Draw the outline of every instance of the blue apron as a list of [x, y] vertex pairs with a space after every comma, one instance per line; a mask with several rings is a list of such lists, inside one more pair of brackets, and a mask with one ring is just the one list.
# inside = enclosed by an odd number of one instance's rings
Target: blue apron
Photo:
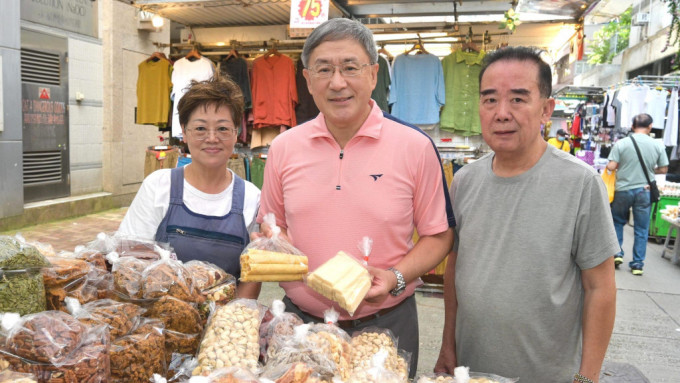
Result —
[[240, 275], [240, 255], [244, 248], [249, 242], [249, 235], [243, 215], [243, 211], [245, 196], [245, 182], [241, 178], [234, 174], [234, 181], [231, 211], [224, 216], [208, 216], [194, 213], [185, 206], [183, 201], [184, 167], [171, 169], [171, 188], [169, 208], [156, 233], [155, 240], [159, 242], [168, 242], [174, 249], [179, 260], [186, 262], [193, 260], [206, 261], [217, 265], [238, 279]]

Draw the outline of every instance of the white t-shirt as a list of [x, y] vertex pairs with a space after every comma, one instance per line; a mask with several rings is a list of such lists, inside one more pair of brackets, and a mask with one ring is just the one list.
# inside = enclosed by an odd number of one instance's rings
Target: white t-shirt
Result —
[[190, 85], [192, 80], [201, 81], [207, 80], [211, 78], [215, 71], [214, 65], [211, 60], [203, 56], [195, 61], [191, 61], [185, 58], [181, 58], [174, 63], [171, 79], [173, 86], [172, 94], [173, 102], [172, 129], [172, 137], [181, 137], [182, 133], [177, 106], [180, 100], [186, 92], [186, 88]]
[[[171, 169], [160, 169], [150, 174], [143, 182], [124, 218], [117, 232], [143, 239], [154, 240], [157, 229], [168, 211], [171, 187]], [[226, 189], [216, 194], [210, 194], [202, 192], [194, 187], [184, 180], [184, 188], [183, 201], [189, 210], [198, 214], [210, 216], [225, 216], [231, 209], [235, 175], [232, 170], [232, 181]], [[246, 226], [250, 232], [257, 225], [255, 220], [259, 207], [260, 191], [252, 182], [245, 181], [245, 197], [243, 213]]]

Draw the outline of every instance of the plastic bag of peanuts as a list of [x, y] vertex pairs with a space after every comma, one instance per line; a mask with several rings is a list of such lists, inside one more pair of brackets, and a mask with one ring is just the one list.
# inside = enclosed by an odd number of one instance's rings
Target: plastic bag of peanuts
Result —
[[370, 327], [353, 333], [351, 342], [352, 348], [351, 363], [353, 371], [358, 370], [368, 370], [371, 366], [371, 359], [377, 352], [383, 349], [388, 353], [384, 364], [384, 368], [396, 373], [403, 378], [407, 378], [409, 373], [410, 354], [403, 350], [398, 350], [398, 340], [395, 338], [390, 330], [374, 327]]
[[408, 377], [403, 377], [385, 367], [385, 363], [388, 357], [388, 350], [382, 348], [370, 358], [371, 367], [367, 369], [354, 369], [351, 376], [347, 381], [349, 383], [408, 383]]
[[454, 369], [454, 376], [443, 374], [427, 374], [419, 377], [413, 382], [422, 383], [514, 383], [518, 381], [518, 379], [507, 378], [492, 374], [472, 372], [469, 371], [469, 367], [459, 366]]
[[206, 376], [214, 370], [224, 367], [242, 367], [255, 373], [259, 370], [258, 362], [260, 350], [259, 343], [259, 327], [266, 308], [251, 299], [237, 299], [224, 306], [217, 307], [210, 317], [200, 344], [197, 358], [198, 365], [193, 372], [194, 376], [199, 375]]

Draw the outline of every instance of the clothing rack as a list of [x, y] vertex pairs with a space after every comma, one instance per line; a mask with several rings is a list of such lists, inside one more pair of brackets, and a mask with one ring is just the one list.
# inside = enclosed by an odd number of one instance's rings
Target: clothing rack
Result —
[[680, 75], [661, 76], [651, 75], [640, 75], [630, 79], [616, 85], [618, 86], [629, 85], [638, 85], [659, 86], [667, 89], [678, 88], [680, 87]]
[[192, 43], [155, 44], [161, 47], [169, 47], [171, 50], [171, 55], [176, 56], [180, 54], [184, 51], [190, 50], [198, 46], [203, 56], [215, 56], [228, 55], [232, 50], [236, 50], [241, 54], [253, 54], [264, 53], [273, 47], [275, 47], [279, 53], [301, 53], [304, 40], [283, 40], [269, 39], [271, 40], [247, 41], [230, 40], [229, 44], [209, 43], [202, 44]]

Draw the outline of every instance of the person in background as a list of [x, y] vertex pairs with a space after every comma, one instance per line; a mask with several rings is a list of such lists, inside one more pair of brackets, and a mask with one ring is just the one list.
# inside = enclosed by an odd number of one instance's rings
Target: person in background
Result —
[[[549, 121], [556, 102], [551, 97], [551, 67], [541, 59], [540, 51], [526, 47], [507, 47], [485, 56], [480, 76], [480, 117], [483, 138], [493, 152], [464, 167], [456, 173], [451, 189], [451, 195], [456, 223], [456, 241], [446, 267], [444, 279], [445, 318], [442, 344], [435, 371], [452, 373], [456, 365], [469, 366], [472, 371], [492, 373], [526, 382], [597, 382], [613, 328], [616, 303], [616, 291], [612, 257], [619, 249], [611, 218], [605, 186], [597, 172], [582, 161], [546, 143], [541, 134], [541, 125]], [[569, 209], [555, 208], [555, 199]]]
[[622, 247], [624, 226], [628, 221], [630, 208], [633, 212], [634, 230], [633, 260], [628, 263], [632, 274], [639, 276], [643, 275], [644, 262], [646, 254], [651, 208], [649, 186], [634, 145], [633, 139], [639, 148], [649, 180], [654, 179], [654, 174], [665, 174], [668, 169], [669, 161], [666, 154], [664, 145], [650, 137], [653, 120], [649, 114], [644, 113], [635, 116], [632, 121], [632, 135], [616, 142], [609, 155], [607, 169], [611, 171], [617, 170], [614, 199], [611, 205], [612, 215], [620, 250], [614, 257], [614, 261], [616, 269], [623, 261], [624, 253]]
[[[227, 78], [215, 77], [207, 81], [193, 82], [178, 104], [178, 112], [184, 140], [192, 153], [192, 162], [185, 166], [173, 169], [160, 169], [146, 177], [119, 227], [118, 233], [171, 244], [180, 261], [200, 260], [216, 264], [237, 278], [240, 276], [240, 254], [250, 240], [249, 231], [256, 227], [255, 219], [259, 208], [260, 191], [255, 185], [244, 180], [227, 168], [227, 162], [233, 152], [243, 113], [244, 103], [242, 94], [237, 84]], [[257, 298], [260, 290], [260, 283], [240, 283], [237, 290], [239, 297]]]
[[[316, 28], [305, 41], [302, 58], [307, 86], [320, 112], [316, 118], [281, 134], [272, 142], [266, 163], [259, 222], [266, 213], [274, 213], [281, 230], [297, 248], [308, 255], [310, 273], [341, 251], [358, 254], [357, 245], [365, 235], [374, 240], [367, 267], [373, 277], [371, 288], [353, 316], [299, 281], [280, 283], [285, 291], [286, 310], [298, 314], [305, 322], [321, 322], [324, 310], [332, 306], [341, 314], [338, 325], [349, 332], [372, 326], [390, 329], [399, 340], [399, 347], [412, 353], [411, 378], [416, 373], [419, 347], [418, 322], [414, 290], [421, 283], [419, 277], [433, 268], [443, 260], [451, 247], [453, 236], [450, 226], [454, 224], [439, 155], [432, 140], [419, 129], [396, 120], [382, 111], [370, 97], [377, 81], [378, 59], [374, 39], [369, 29], [357, 21], [338, 18], [329, 20]], [[262, 235], [271, 236], [271, 229], [262, 223]], [[414, 246], [412, 239], [415, 228], [420, 237]]]
[[570, 153], [571, 147], [569, 140], [568, 133], [563, 129], [559, 129], [556, 134], [556, 136], [549, 139], [548, 143], [565, 152]]

